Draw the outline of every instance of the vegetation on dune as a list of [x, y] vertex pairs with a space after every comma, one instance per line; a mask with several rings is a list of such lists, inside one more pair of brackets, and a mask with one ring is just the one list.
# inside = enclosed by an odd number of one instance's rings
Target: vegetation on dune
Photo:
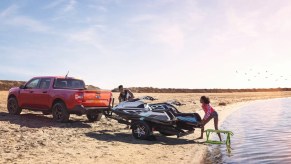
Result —
[[18, 86], [22, 85], [26, 83], [23, 81], [14, 81], [4, 80], [0, 80], [0, 90], [2, 91], [6, 91], [13, 87], [20, 87]]
[[89, 90], [97, 90], [101, 88], [91, 85], [86, 85], [86, 88]]
[[[257, 89], [259, 88], [247, 89], [184, 89], [166, 88], [162, 88], [144, 87], [130, 87], [132, 88], [128, 88], [133, 92], [138, 93], [223, 93], [242, 92], [268, 92], [287, 91], [291, 91], [291, 88], [263, 88]], [[113, 92], [118, 92], [118, 88], [116, 88], [111, 91]]]
[[[189, 89], [165, 88], [144, 87], [143, 87], [132, 87], [128, 88], [133, 92], [138, 93], [223, 93], [242, 92], [270, 92], [287, 91], [291, 91], [291, 88], [262, 88], [242, 89]], [[16, 81], [4, 80], [0, 80], [0, 90], [2, 91], [6, 91], [13, 87], [18, 87], [21, 85], [25, 84], [25, 82], [23, 81]], [[88, 89], [92, 90], [96, 90], [101, 88], [91, 85], [86, 85]], [[118, 88], [115, 88], [111, 91], [114, 92], [118, 92]]]

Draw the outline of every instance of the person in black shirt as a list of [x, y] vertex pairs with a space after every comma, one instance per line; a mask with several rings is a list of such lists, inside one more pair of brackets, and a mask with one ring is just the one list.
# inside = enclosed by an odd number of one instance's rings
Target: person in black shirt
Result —
[[118, 88], [120, 93], [118, 98], [119, 100], [119, 102], [127, 101], [133, 99], [134, 97], [133, 93], [128, 89], [124, 88], [123, 89], [123, 85], [120, 85]]
[[[123, 88], [123, 85], [120, 85], [118, 88], [120, 93], [118, 99], [119, 99], [119, 103], [121, 102], [130, 100], [134, 98], [134, 95], [133, 94], [129, 89]], [[125, 128], [125, 129], [129, 129], [130, 127], [128, 124]]]

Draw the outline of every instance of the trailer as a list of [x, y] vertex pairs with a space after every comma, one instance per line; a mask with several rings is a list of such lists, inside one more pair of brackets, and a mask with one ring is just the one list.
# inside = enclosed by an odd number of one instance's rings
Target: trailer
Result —
[[161, 134], [165, 136], [177, 136], [177, 138], [188, 135], [194, 133], [195, 128], [201, 128], [201, 116], [197, 113], [183, 113], [178, 110], [174, 105], [168, 102], [160, 103], [147, 103], [143, 100], [156, 100], [148, 95], [144, 97], [135, 99], [128, 101], [122, 102], [117, 105], [113, 107], [114, 101], [112, 99], [112, 107], [107, 110], [104, 110], [103, 113], [105, 117], [116, 120], [120, 123], [123, 124], [129, 125], [132, 131], [132, 135], [137, 139], [148, 140], [155, 139], [153, 131], [157, 131]]

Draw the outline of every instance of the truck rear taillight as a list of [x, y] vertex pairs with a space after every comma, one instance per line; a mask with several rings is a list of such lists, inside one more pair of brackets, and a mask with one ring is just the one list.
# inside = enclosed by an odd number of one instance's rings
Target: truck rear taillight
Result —
[[78, 93], [75, 93], [75, 100], [80, 103], [83, 101], [84, 97], [84, 93], [80, 92], [76, 92]]

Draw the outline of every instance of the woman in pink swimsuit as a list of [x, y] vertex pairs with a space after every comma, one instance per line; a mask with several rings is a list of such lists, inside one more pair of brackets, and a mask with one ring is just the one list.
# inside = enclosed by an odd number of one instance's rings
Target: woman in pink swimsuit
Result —
[[[204, 127], [213, 117], [214, 121], [214, 124], [215, 130], [218, 130], [218, 114], [210, 105], [210, 101], [208, 97], [204, 96], [203, 95], [200, 99], [200, 103], [202, 104], [202, 109], [204, 110], [205, 114], [203, 120], [201, 122], [201, 137], [199, 137], [199, 139], [203, 139]], [[221, 138], [221, 137], [220, 133], [217, 133], [219, 137], [220, 141], [222, 141]]]

